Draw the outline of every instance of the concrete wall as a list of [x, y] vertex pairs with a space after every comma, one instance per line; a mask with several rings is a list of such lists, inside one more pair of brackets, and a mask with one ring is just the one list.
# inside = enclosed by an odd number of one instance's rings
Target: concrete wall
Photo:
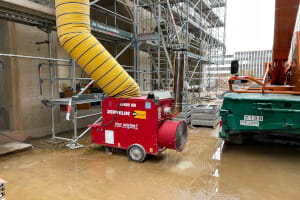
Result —
[[[16, 133], [16, 137], [22, 136], [22, 140], [28, 137], [39, 137], [51, 134], [51, 110], [44, 105], [41, 101], [39, 82], [39, 76], [38, 65], [42, 62], [47, 63], [47, 61], [42, 60], [19, 58], [10, 58], [1, 56], [0, 59], [4, 64], [5, 70], [0, 72], [0, 121], [1, 129], [11, 129], [12, 133]], [[37, 45], [36, 42], [47, 41], [47, 34], [37, 28], [0, 20], [0, 26], [3, 28], [0, 33], [0, 52], [6, 53], [44, 57], [48, 57], [48, 44]], [[58, 107], [55, 113], [56, 128], [58, 132], [68, 131], [72, 129], [72, 121], [65, 121], [65, 112], [60, 112]], [[69, 57], [65, 51], [60, 46], [58, 42], [56, 32], [54, 32], [50, 35], [52, 46], [52, 57], [68, 59]], [[50, 97], [50, 83], [45, 81], [43, 89], [45, 97]], [[78, 127], [85, 127], [90, 123], [96, 119], [92, 118], [87, 120], [81, 120]], [[42, 71], [42, 77], [49, 77], [49, 71], [46, 66]], [[59, 84], [55, 83], [55, 97], [59, 97]], [[87, 114], [87, 110], [80, 113]], [[4, 141], [1, 136], [0, 143]]]
[[[46, 108], [41, 102], [39, 87], [39, 80], [38, 65], [42, 62], [47, 62], [33, 59], [25, 59], [17, 58], [17, 64], [13, 67], [19, 68], [19, 83], [15, 86], [19, 88], [19, 93], [17, 98], [20, 98], [20, 107], [22, 115], [23, 126], [23, 130], [25, 135], [36, 136], [44, 135], [49, 128], [50, 114], [49, 109]], [[15, 54], [39, 56], [44, 57], [48, 57], [48, 49], [47, 44], [37, 45], [35, 43], [47, 40], [47, 34], [34, 27], [30, 27], [23, 25], [11, 23], [11, 31], [15, 33], [16, 37], [9, 40], [12, 42], [16, 49], [14, 52]], [[54, 39], [54, 35], [52, 33], [51, 38], [54, 47], [56, 45], [56, 39]], [[43, 74], [48, 74], [48, 70], [43, 70]]]
[[[0, 71], [0, 96], [1, 94], [0, 103], [0, 130], [9, 130], [11, 126], [10, 122], [12, 121], [11, 116], [12, 118], [12, 92], [11, 94], [12, 89], [11, 76], [10, 59], [6, 57], [1, 57], [0, 60], [3, 64], [4, 68], [4, 70]], [[0, 40], [0, 52], [7, 53], [11, 52], [10, 51], [8, 36], [8, 32], [6, 31], [0, 31], [0, 38], [4, 38]], [[7, 30], [8, 28], [8, 24], [6, 21], [0, 20], [0, 26], [3, 30]]]

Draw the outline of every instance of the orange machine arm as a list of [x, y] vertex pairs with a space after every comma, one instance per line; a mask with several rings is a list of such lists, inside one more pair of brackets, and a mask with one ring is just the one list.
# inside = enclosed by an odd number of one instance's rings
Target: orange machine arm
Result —
[[276, 0], [275, 9], [275, 24], [274, 33], [273, 54], [273, 61], [285, 60], [285, 62], [288, 58], [290, 49], [291, 40], [292, 40], [295, 23], [300, 0]]
[[[274, 32], [273, 55], [273, 63], [266, 63], [264, 76], [262, 80], [256, 79], [252, 77], [232, 77], [229, 81], [229, 87], [232, 92], [243, 93], [266, 93], [287, 94], [291, 94], [300, 95], [300, 31], [297, 32], [297, 63], [287, 62], [290, 50], [290, 47], [293, 36], [300, 0], [276, 0], [275, 11], [275, 25]], [[250, 82], [250, 87], [245, 88], [238, 90], [233, 90], [233, 84], [238, 81]], [[253, 82], [262, 87], [259, 88], [255, 87], [251, 87]]]
[[[232, 92], [241, 93], [262, 93], [285, 94], [289, 94], [300, 95], [300, 31], [298, 31], [297, 33], [296, 31], [297, 41], [297, 50], [296, 59], [297, 63], [289, 62], [285, 62], [285, 66], [287, 63], [291, 68], [294, 74], [290, 77], [293, 84], [289, 85], [286, 84], [282, 86], [276, 85], [271, 85], [269, 82], [269, 77], [270, 73], [273, 73], [269, 70], [273, 69], [274, 71], [274, 63], [266, 63], [265, 66], [265, 73], [263, 78], [261, 79], [257, 79], [252, 77], [244, 76], [239, 76], [231, 77], [229, 80], [229, 87]], [[233, 84], [235, 84], [235, 81], [245, 81], [250, 82], [250, 87], [245, 88], [237, 90], [233, 89]], [[258, 88], [260, 87], [251, 87], [252, 83], [254, 82], [262, 87]]]

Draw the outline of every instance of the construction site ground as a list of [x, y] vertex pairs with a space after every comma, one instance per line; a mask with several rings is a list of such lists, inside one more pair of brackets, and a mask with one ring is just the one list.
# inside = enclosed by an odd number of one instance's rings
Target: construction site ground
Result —
[[[0, 167], [1, 177], [8, 182], [6, 187], [7, 199], [12, 200], [45, 200], [54, 199], [58, 200], [85, 199], [94, 200], [104, 199], [108, 200], [143, 199], [147, 200], [160, 199], [180, 200], [207, 199], [298, 199], [300, 195], [300, 176], [298, 172], [300, 166], [299, 147], [293, 146], [252, 142], [244, 145], [228, 145], [218, 138], [218, 128], [190, 127], [188, 142], [183, 152], [179, 153], [169, 149], [157, 157], [149, 156], [144, 163], [137, 163], [129, 161], [125, 151], [119, 150], [111, 155], [105, 153], [104, 147], [91, 144], [90, 135], [86, 135], [80, 142], [85, 145], [85, 148], [73, 150], [64, 147], [64, 143], [59, 143], [54, 146], [47, 143], [47, 138], [37, 139], [28, 142], [34, 146], [33, 150], [6, 156], [0, 158]], [[71, 137], [72, 133], [66, 133], [62, 135]]]

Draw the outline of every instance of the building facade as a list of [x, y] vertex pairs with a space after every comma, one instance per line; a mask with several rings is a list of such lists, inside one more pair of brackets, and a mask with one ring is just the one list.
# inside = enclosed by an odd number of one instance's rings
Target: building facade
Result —
[[272, 62], [272, 50], [261, 50], [257, 51], [250, 51], [236, 52], [234, 58], [235, 60], [239, 60], [239, 75], [242, 76], [250, 76], [258, 78], [262, 77], [264, 73], [264, 67], [266, 62]]

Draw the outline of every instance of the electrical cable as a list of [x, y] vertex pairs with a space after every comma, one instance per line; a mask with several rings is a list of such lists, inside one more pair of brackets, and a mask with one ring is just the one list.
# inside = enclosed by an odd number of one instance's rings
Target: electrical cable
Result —
[[130, 97], [123, 99], [121, 103], [119, 103], [118, 109], [117, 109], [115, 114], [111, 121], [106, 124], [103, 124], [103, 121], [101, 125], [103, 127], [109, 126], [117, 117], [118, 115], [118, 111], [119, 112], [121, 108], [121, 104], [125, 103], [129, 98]]

